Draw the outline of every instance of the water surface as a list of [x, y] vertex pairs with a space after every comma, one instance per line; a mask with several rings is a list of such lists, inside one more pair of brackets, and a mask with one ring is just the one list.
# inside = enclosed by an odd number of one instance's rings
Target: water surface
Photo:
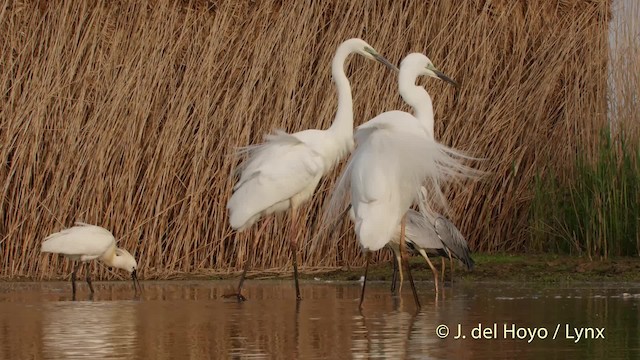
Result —
[[[0, 283], [0, 359], [206, 359], [210, 358], [359, 359], [514, 359], [566, 359], [637, 358], [640, 354], [640, 284], [597, 284], [561, 286], [497, 283], [453, 284], [436, 300], [431, 282], [418, 284], [422, 308], [417, 312], [409, 287], [405, 285], [402, 297], [391, 297], [388, 282], [368, 283], [363, 312], [358, 311], [360, 283], [312, 281], [301, 283], [301, 289], [304, 300], [297, 306], [291, 281], [250, 281], [246, 283], [247, 302], [241, 304], [222, 298], [236, 283], [227, 281], [193, 281], [143, 282], [144, 294], [135, 300], [130, 282], [95, 282], [96, 295], [90, 300], [85, 283], [80, 285], [77, 301], [71, 301], [70, 283]], [[445, 334], [442, 324], [450, 329], [445, 339], [438, 338], [436, 329]]]

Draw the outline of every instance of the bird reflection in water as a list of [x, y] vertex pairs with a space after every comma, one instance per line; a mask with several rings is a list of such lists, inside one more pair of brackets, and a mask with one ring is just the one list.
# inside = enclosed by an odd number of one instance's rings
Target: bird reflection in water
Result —
[[111, 301], [107, 302], [77, 301], [75, 302], [51, 302], [44, 305], [42, 331], [43, 354], [48, 358], [80, 359], [113, 358], [134, 358], [137, 345], [135, 306], [136, 302], [130, 301]]

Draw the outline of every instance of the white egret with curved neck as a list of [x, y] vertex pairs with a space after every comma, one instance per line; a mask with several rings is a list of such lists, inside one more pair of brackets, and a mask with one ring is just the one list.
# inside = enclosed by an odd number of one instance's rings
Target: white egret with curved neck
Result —
[[[326, 174], [353, 149], [353, 106], [350, 83], [344, 71], [344, 64], [349, 54], [356, 54], [372, 60], [376, 60], [395, 70], [398, 70], [364, 40], [353, 38], [344, 42], [338, 47], [332, 62], [332, 74], [338, 94], [338, 105], [334, 121], [327, 130], [306, 130], [290, 134], [280, 130], [267, 136], [264, 143], [251, 146], [242, 151], [248, 152], [248, 159], [239, 167], [240, 177], [227, 204], [230, 224], [233, 229], [243, 230], [248, 228], [262, 217], [274, 213], [290, 210], [291, 223], [289, 243], [293, 259], [296, 299], [301, 299], [298, 283], [297, 266], [297, 241], [296, 236], [299, 219], [296, 211], [299, 206], [311, 198], [321, 178]], [[246, 299], [242, 294], [242, 286], [249, 264], [252, 251], [249, 249], [243, 272], [238, 286], [237, 293], [224, 295], [227, 297], [236, 296], [239, 302]], [[266, 221], [258, 232], [259, 237], [264, 229]]]
[[[81, 263], [90, 261], [95, 259], [99, 259], [108, 266], [121, 269], [130, 273], [132, 278], [135, 295], [138, 295], [138, 288], [141, 288], [137, 276], [137, 263], [135, 259], [127, 250], [116, 247], [115, 239], [110, 231], [101, 227], [80, 222], [76, 222], [75, 226], [50, 235], [46, 237], [41, 245], [41, 252], [61, 254], [75, 262], [71, 277], [73, 298], [75, 301], [76, 293], [76, 274]], [[86, 280], [93, 296], [94, 291], [91, 280], [90, 273], [90, 265], [86, 264]]]
[[[336, 214], [343, 208], [350, 194], [354, 217], [356, 235], [367, 257], [367, 267], [360, 302], [361, 307], [366, 283], [366, 277], [371, 252], [376, 251], [388, 244], [401, 224], [400, 247], [402, 251], [405, 235], [405, 225], [404, 216], [414, 202], [419, 198], [421, 186], [426, 182], [435, 192], [435, 200], [446, 206], [446, 200], [440, 189], [440, 183], [453, 178], [474, 177], [478, 172], [460, 162], [466, 156], [434, 140], [434, 118], [431, 98], [424, 88], [415, 84], [417, 77], [424, 75], [444, 80], [457, 86], [455, 82], [438, 70], [424, 54], [414, 53], [406, 56], [401, 63], [398, 82], [400, 94], [405, 102], [413, 108], [415, 115], [400, 111], [389, 111], [379, 115], [357, 128], [355, 135], [356, 147], [335, 189], [328, 212]], [[420, 307], [410, 271], [408, 271], [416, 303]], [[406, 260], [405, 252], [402, 259]]]

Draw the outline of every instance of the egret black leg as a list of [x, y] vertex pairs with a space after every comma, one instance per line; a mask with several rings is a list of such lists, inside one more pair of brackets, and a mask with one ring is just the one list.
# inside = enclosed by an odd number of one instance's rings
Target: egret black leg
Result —
[[252, 261], [252, 246], [253, 241], [249, 241], [248, 245], [247, 243], [248, 254], [247, 259], [246, 257], [244, 268], [243, 266], [243, 271], [241, 275], [237, 289], [237, 293], [235, 294], [237, 297], [238, 302], [241, 302], [246, 300], [246, 299], [242, 294], [243, 283], [244, 283], [248, 269], [249, 269], [251, 261]]
[[361, 311], [363, 302], [365, 291], [369, 265], [371, 256], [371, 252], [367, 250], [366, 259], [366, 264], [364, 277], [364, 281], [362, 286], [360, 302], [359, 303], [359, 308]]
[[391, 284], [391, 292], [393, 295], [397, 295], [396, 289], [396, 285], [398, 273], [398, 262], [394, 252], [392, 262], [393, 260], [393, 270]]
[[292, 208], [291, 215], [290, 244], [290, 248], [293, 261], [294, 275], [294, 279], [296, 295], [296, 300], [298, 301], [302, 300], [299, 288], [298, 272], [297, 255], [298, 250], [297, 241], [297, 235], [298, 215], [296, 210]]
[[90, 289], [90, 292], [93, 296], [94, 292], [94, 289], [92, 285], [92, 283], [90, 271], [90, 265], [88, 262], [86, 265], [85, 263], [86, 269], [86, 280]]
[[[243, 269], [239, 282], [236, 293], [228, 294], [223, 295], [224, 298], [237, 297], [238, 302], [242, 302], [247, 299], [242, 295], [243, 284], [245, 280], [246, 275], [251, 263], [253, 254], [253, 244], [255, 240], [249, 240], [247, 247], [248, 252]], [[256, 238], [259, 238], [262, 234], [267, 225], [267, 221], [264, 221], [257, 234]]]
[[405, 234], [406, 216], [403, 216], [401, 223], [400, 246], [401, 257], [407, 272], [412, 290], [415, 302], [418, 309], [421, 307], [417, 293], [408, 261], [408, 256], [404, 250], [405, 238]]
[[71, 275], [72, 289], [72, 299], [75, 300], [76, 298], [76, 274], [79, 268], [80, 262], [76, 261], [74, 265], [74, 267], [73, 271]]
[[238, 302], [242, 302], [247, 299], [242, 295], [242, 289], [246, 274], [250, 266], [252, 259], [252, 249], [253, 241], [249, 239], [247, 246], [248, 253], [239, 282], [236, 293], [226, 294], [222, 296], [225, 298], [236, 297]]

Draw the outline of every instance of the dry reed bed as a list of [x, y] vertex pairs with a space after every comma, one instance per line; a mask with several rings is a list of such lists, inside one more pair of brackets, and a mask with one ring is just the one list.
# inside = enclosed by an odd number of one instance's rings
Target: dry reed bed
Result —
[[[521, 250], [526, 247], [527, 216], [533, 174], [544, 169], [569, 169], [570, 153], [590, 147], [605, 119], [606, 22], [609, 1], [466, 1], [455, 4], [440, 1], [366, 2], [351, 0], [308, 4], [298, 1], [218, 1], [214, 2], [148, 1], [83, 2], [66, 0], [54, 2], [6, 1], [0, 4], [0, 144], [2, 199], [0, 203], [0, 276], [56, 277], [69, 271], [69, 262], [39, 254], [39, 244], [44, 236], [81, 220], [110, 228], [122, 246], [136, 253], [144, 278], [172, 272], [235, 271], [241, 267], [257, 228], [238, 235], [230, 230], [225, 207], [234, 180], [229, 177], [237, 164], [233, 148], [260, 141], [271, 129], [297, 130], [328, 127], [333, 118], [337, 98], [330, 77], [330, 60], [337, 45], [348, 37], [362, 37], [395, 63], [409, 52], [425, 52], [439, 68], [463, 84], [458, 93], [436, 80], [420, 80], [434, 97], [437, 135], [443, 142], [487, 159], [481, 166], [492, 174], [483, 181], [450, 187], [454, 219], [467, 236], [473, 249], [481, 251]], [[320, 184], [316, 198], [301, 210], [310, 220], [300, 231], [302, 268], [361, 265], [362, 257], [348, 224], [342, 224], [342, 237], [336, 240], [325, 233], [312, 239], [320, 227], [317, 217], [340, 169]], [[384, 110], [405, 109], [396, 91], [396, 76], [378, 64], [353, 57], [346, 68], [353, 88], [355, 123], [360, 124]], [[285, 216], [270, 220], [266, 233], [254, 246], [253, 268], [286, 268], [291, 262], [284, 236], [288, 230]], [[100, 266], [95, 274], [102, 278], [119, 276]]]

